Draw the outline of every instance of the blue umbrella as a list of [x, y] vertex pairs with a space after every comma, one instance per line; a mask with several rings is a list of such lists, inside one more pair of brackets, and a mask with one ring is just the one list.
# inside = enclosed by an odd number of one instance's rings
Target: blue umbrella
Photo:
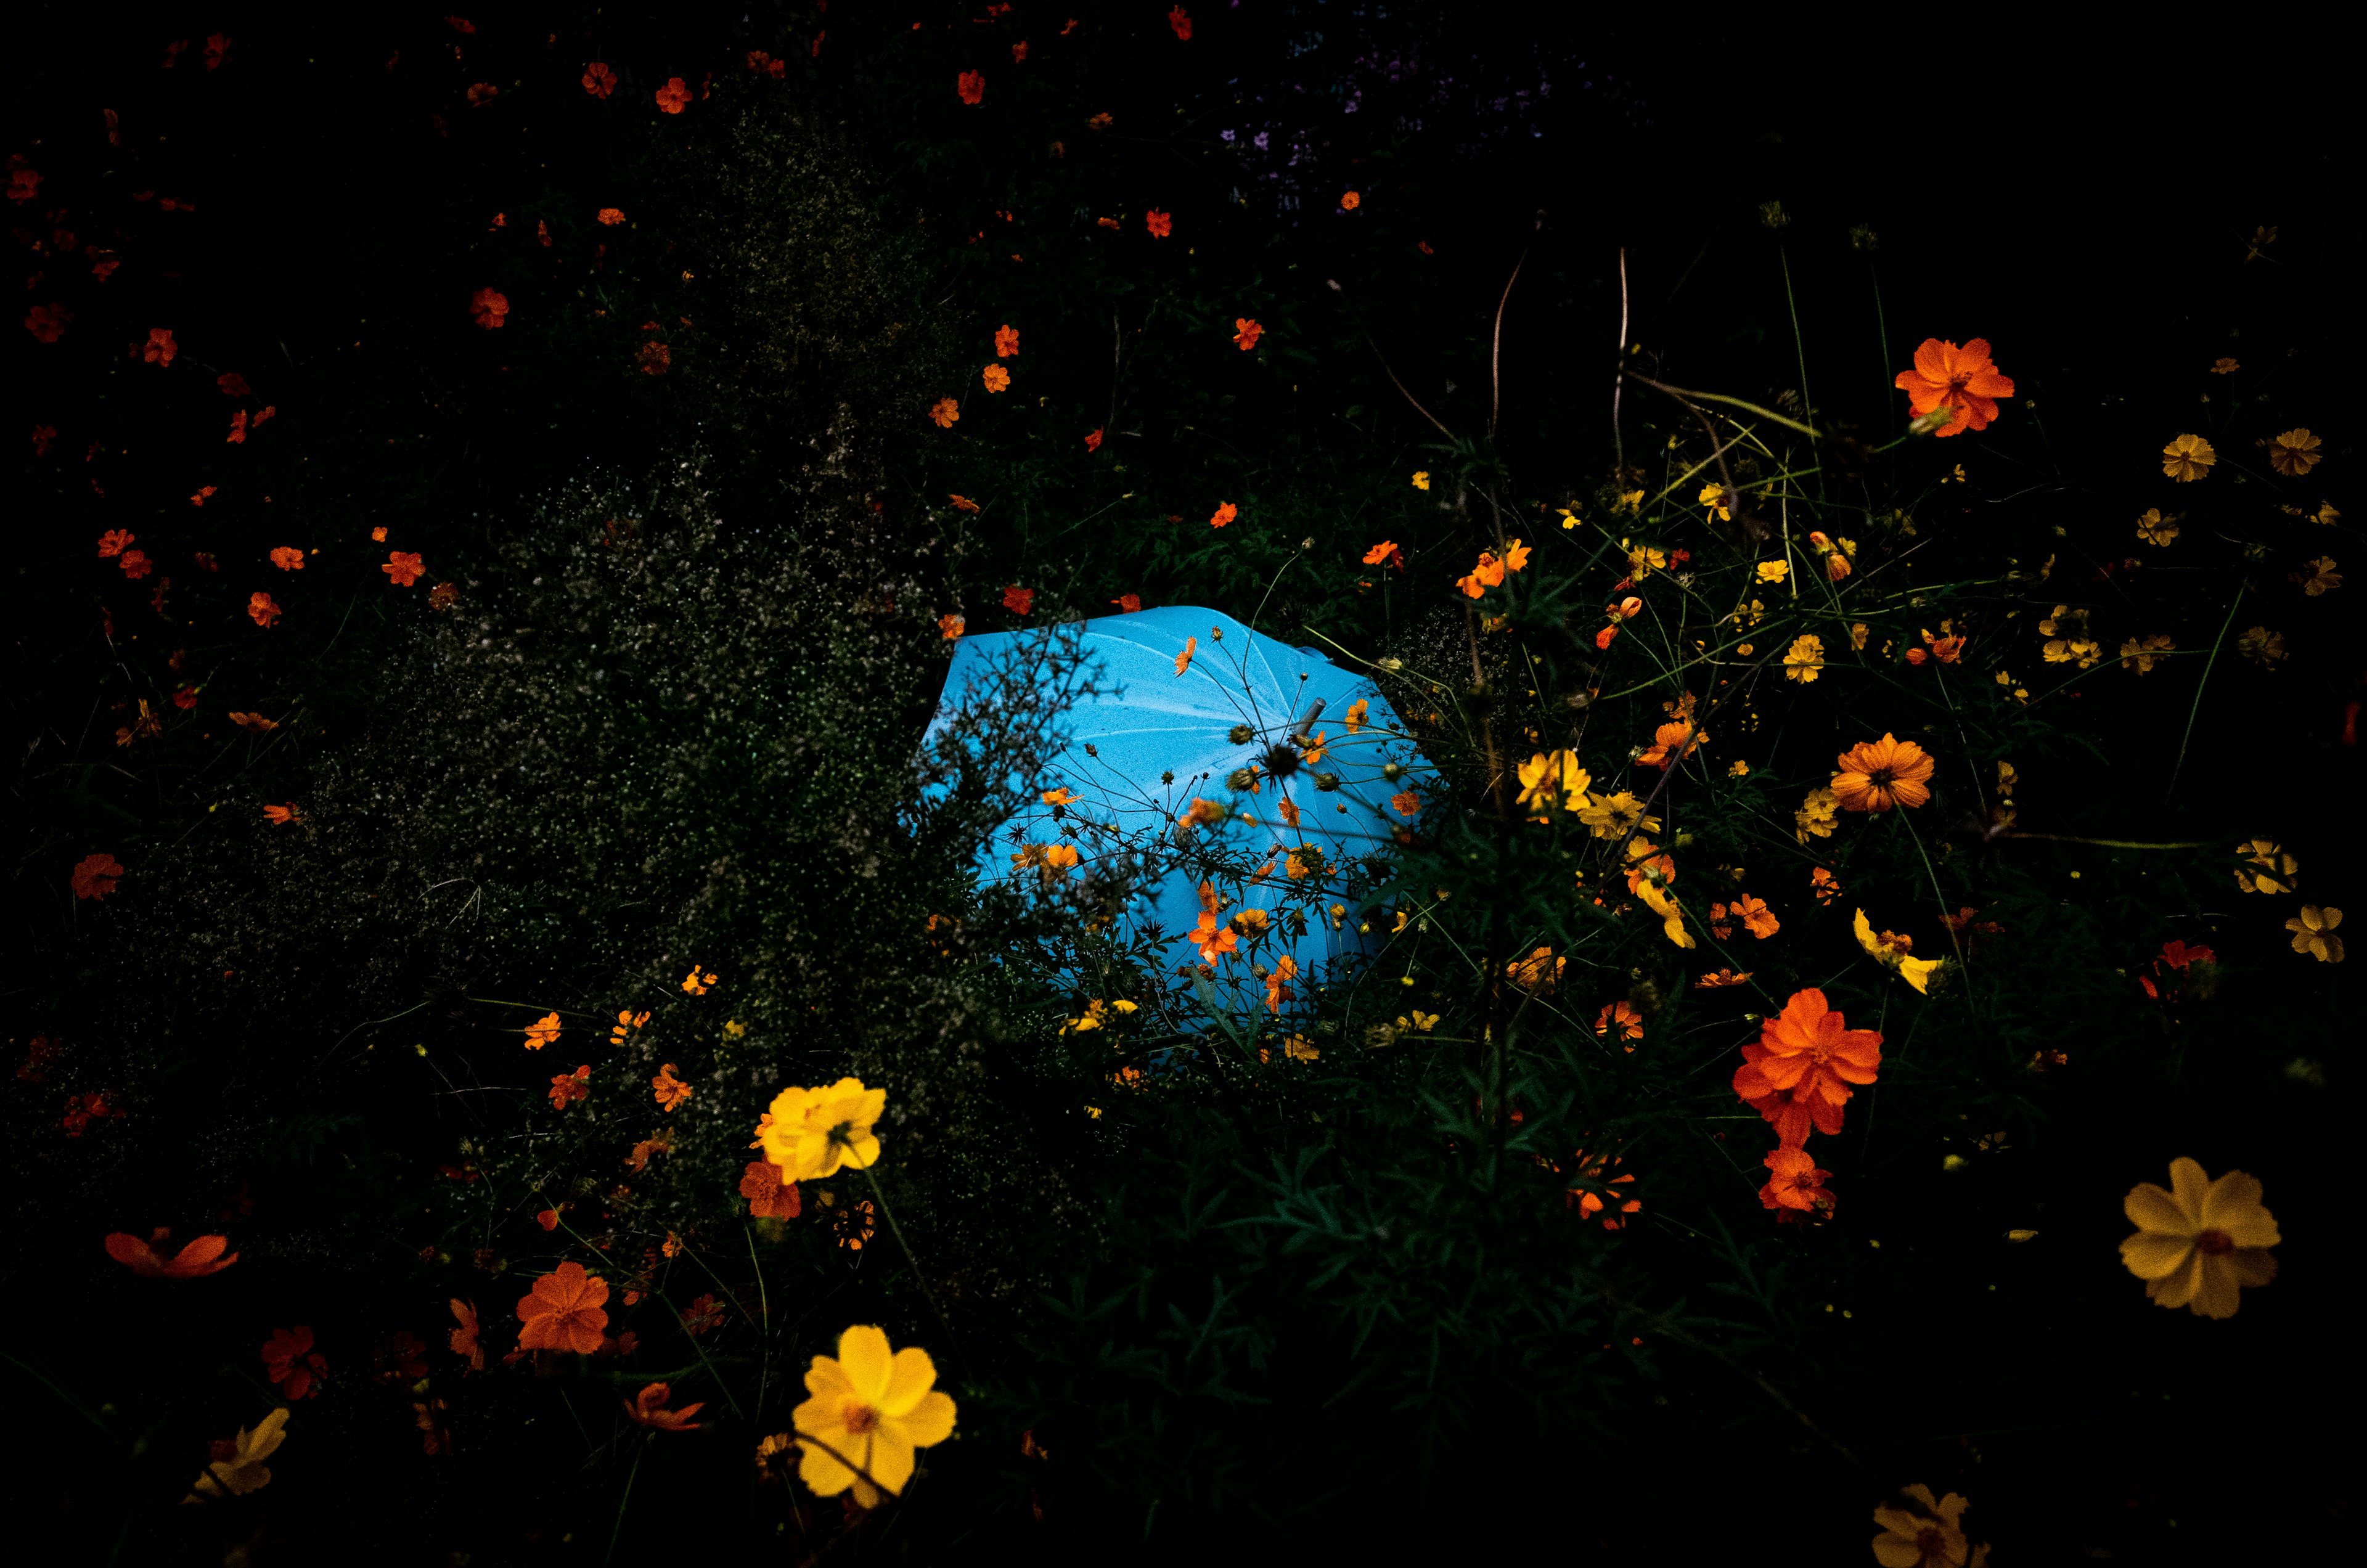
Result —
[[[1157, 926], [1168, 968], [1200, 957], [1186, 936], [1198, 923], [1214, 851], [1234, 863], [1269, 863], [1267, 874], [1217, 878], [1229, 915], [1318, 903], [1295, 938], [1276, 921], [1259, 955], [1271, 965], [1285, 953], [1309, 976], [1366, 946], [1350, 919], [1335, 931], [1327, 910], [1350, 863], [1375, 855], [1410, 818], [1410, 790], [1431, 776], [1394, 711], [1370, 681], [1206, 608], [1175, 606], [1086, 621], [1077, 628], [1098, 690], [1069, 713], [1069, 738], [1046, 774], [1047, 792], [1070, 795], [1055, 807], [1030, 799], [998, 840], [980, 846], [977, 863], [982, 881], [1082, 874], [1127, 851], [1160, 869], [1125, 914], [1129, 937]], [[938, 723], [967, 687], [1010, 657], [1027, 632], [964, 636], [948, 668]], [[1221, 822], [1190, 823], [1195, 800], [1224, 807]], [[1066, 849], [1078, 856], [1072, 872], [1057, 852], [1048, 871], [1038, 852]]]

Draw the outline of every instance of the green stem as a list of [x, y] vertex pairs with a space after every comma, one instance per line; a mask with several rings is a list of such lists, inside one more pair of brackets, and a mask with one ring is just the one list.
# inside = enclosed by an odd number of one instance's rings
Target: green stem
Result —
[[958, 1334], [930, 1289], [925, 1274], [896, 1220], [871, 1167], [863, 1167], [863, 1170], [873, 1190], [882, 1215], [914, 1271], [915, 1280], [925, 1300], [947, 1333], [957, 1355], [967, 1360]]
[[2204, 691], [2217, 657], [2248, 586], [2248, 582], [2241, 584], [2214, 643], [2198, 684], [2179, 753], [2165, 797], [2166, 805], [2173, 795], [2181, 770]]
[[629, 1473], [627, 1485], [621, 1496], [609, 1544], [604, 1557], [604, 1564], [611, 1561], [621, 1533], [621, 1529], [640, 1464], [647, 1453], [649, 1439], [645, 1438], [640, 1452], [637, 1453], [634, 1463]]
[[1936, 871], [1913, 825], [1912, 818], [1902, 814], [1902, 820], [1909, 832], [1926, 869], [1943, 926], [1948, 931], [1960, 970], [1965, 965], [1965, 956], [1956, 928], [1952, 924], [1946, 898], [1937, 881]]
[[[1779, 259], [1784, 277], [1788, 309], [1794, 332], [1801, 381], [1800, 392], [1803, 413], [1813, 419], [1813, 404], [1809, 392], [1805, 356], [1805, 342], [1800, 330], [1793, 286], [1789, 272], [1787, 249], [1779, 240]], [[1818, 462], [1818, 471], [1820, 481], [1818, 500], [1822, 501], [1821, 465]]]

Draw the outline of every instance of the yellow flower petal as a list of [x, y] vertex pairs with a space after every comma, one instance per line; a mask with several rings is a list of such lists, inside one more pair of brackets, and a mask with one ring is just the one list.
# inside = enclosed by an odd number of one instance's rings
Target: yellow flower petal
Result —
[[883, 1414], [894, 1417], [908, 1416], [933, 1387], [936, 1374], [932, 1359], [926, 1351], [914, 1347], [908, 1347], [895, 1352], [888, 1382], [878, 1405]]
[[2119, 1249], [2131, 1273], [2141, 1279], [2151, 1280], [2164, 1279], [2178, 1271], [2190, 1258], [2194, 1250], [2194, 1243], [2191, 1238], [2154, 1234], [2140, 1233], [2123, 1240]]
[[2171, 1163], [2172, 1194], [2186, 1221], [2184, 1228], [2191, 1235], [2203, 1228], [2203, 1204], [2209, 1190], [2209, 1179], [2199, 1163], [2190, 1157], [2180, 1156]]
[[866, 1404], [878, 1407], [887, 1391], [891, 1377], [892, 1362], [889, 1341], [884, 1331], [878, 1326], [858, 1325], [848, 1327], [841, 1336], [838, 1347], [838, 1363], [855, 1395]]
[[2155, 1183], [2139, 1183], [2124, 1199], [2124, 1209], [2127, 1218], [2143, 1232], [2190, 1238], [2197, 1229], [2179, 1206], [2170, 1193]]
[[933, 1391], [923, 1396], [909, 1414], [900, 1418], [900, 1427], [916, 1446], [931, 1446], [943, 1441], [951, 1436], [956, 1424], [957, 1411], [956, 1402], [941, 1391]]

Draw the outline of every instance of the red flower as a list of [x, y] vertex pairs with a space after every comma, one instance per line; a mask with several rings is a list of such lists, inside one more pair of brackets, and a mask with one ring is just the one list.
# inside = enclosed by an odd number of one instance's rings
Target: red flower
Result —
[[55, 428], [43, 424], [37, 424], [32, 428], [31, 438], [37, 456], [45, 456], [56, 435]]
[[62, 1123], [62, 1129], [68, 1136], [80, 1137], [91, 1121], [110, 1118], [123, 1118], [126, 1113], [118, 1108], [112, 1108], [108, 1104], [105, 1093], [101, 1092], [70, 1096]]
[[1384, 540], [1367, 551], [1362, 558], [1362, 564], [1393, 566], [1402, 574], [1407, 569], [1406, 558], [1401, 548], [1392, 541]]
[[73, 890], [77, 898], [100, 899], [117, 890], [117, 880], [127, 874], [127, 869], [109, 853], [96, 853], [86, 857], [74, 867], [71, 879]]
[[1028, 46], [1025, 39], [1012, 45], [1012, 57], [1014, 64], [1025, 62], [1027, 57]]
[[170, 1230], [159, 1226], [147, 1242], [127, 1233], [110, 1233], [104, 1241], [108, 1255], [142, 1275], [153, 1278], [191, 1279], [216, 1273], [236, 1262], [239, 1254], [226, 1253], [227, 1238], [221, 1235], [202, 1235], [189, 1242], [169, 1259], [159, 1249], [169, 1241]]
[[379, 1381], [383, 1382], [412, 1382], [427, 1375], [428, 1368], [425, 1354], [427, 1346], [405, 1329], [395, 1332], [383, 1353], [373, 1351], [373, 1361], [379, 1367]]
[[1093, 432], [1088, 434], [1083, 439], [1089, 453], [1097, 451], [1104, 440], [1104, 429], [1097, 428]]
[[1841, 1129], [1843, 1107], [1853, 1092], [1851, 1086], [1875, 1082], [1882, 1038], [1879, 1031], [1848, 1031], [1843, 1014], [1830, 1010], [1821, 990], [1810, 988], [1795, 993], [1780, 1016], [1764, 1020], [1760, 1042], [1742, 1047], [1746, 1060], [1732, 1080], [1737, 1094], [1774, 1125], [1783, 1145], [1803, 1146], [1811, 1130], [1836, 1136]]
[[143, 362], [168, 366], [177, 355], [178, 350], [172, 330], [164, 328], [154, 328], [150, 331], [142, 354]]
[[602, 208], [597, 210], [596, 220], [604, 226], [615, 226], [623, 224], [627, 220], [621, 209], [614, 208]]
[[1237, 507], [1229, 502], [1221, 502], [1210, 520], [1211, 527], [1223, 528], [1238, 516]]
[[581, 79], [586, 92], [596, 98], [606, 99], [611, 96], [617, 83], [617, 76], [606, 63], [595, 62], [588, 63]]
[[243, 398], [251, 395], [251, 389], [241, 375], [235, 372], [226, 372], [217, 377], [217, 384], [225, 394], [236, 398]]
[[1168, 17], [1171, 27], [1179, 39], [1189, 40], [1192, 36], [1192, 20], [1181, 5], [1171, 9]]
[[72, 313], [60, 302], [47, 305], [36, 305], [29, 310], [24, 324], [28, 332], [40, 343], [55, 343], [62, 335], [66, 322], [72, 319]]
[[449, 1344], [453, 1353], [467, 1360], [471, 1371], [483, 1371], [485, 1365], [485, 1353], [480, 1339], [480, 1324], [474, 1304], [456, 1298], [449, 1301], [450, 1309], [460, 1325], [450, 1332]]
[[702, 1424], [688, 1419], [702, 1409], [704, 1402], [697, 1402], [676, 1410], [664, 1409], [670, 1398], [670, 1386], [663, 1382], [654, 1382], [644, 1387], [633, 1400], [625, 1404], [626, 1413], [636, 1423], [651, 1428], [674, 1431], [698, 1429]]
[[1006, 323], [999, 328], [994, 335], [994, 347], [999, 357], [1015, 356], [1019, 351], [1019, 335], [1018, 331]]
[[8, 195], [11, 199], [20, 202], [26, 202], [35, 199], [43, 177], [39, 172], [30, 167], [21, 155], [12, 154], [8, 160]]
[[206, 47], [206, 69], [210, 72], [217, 70], [226, 60], [230, 40], [225, 35], [218, 33], [209, 36]]
[[1034, 590], [1012, 584], [1004, 590], [1002, 600], [1004, 608], [1016, 614], [1024, 615], [1031, 613]]
[[659, 90], [655, 96], [657, 105], [664, 113], [680, 114], [690, 100], [690, 92], [681, 77], [670, 77], [665, 87]]
[[695, 1336], [705, 1333], [720, 1326], [724, 1317], [723, 1308], [718, 1303], [712, 1292], [705, 1292], [694, 1299], [678, 1316], [685, 1331]]
[[589, 1066], [585, 1063], [572, 1074], [557, 1075], [552, 1077], [549, 1098], [555, 1108], [563, 1111], [573, 1100], [588, 1099]]
[[128, 531], [117, 529], [105, 532], [98, 542], [97, 554], [103, 558], [119, 556], [135, 539], [136, 536]]
[[209, 485], [203, 487], [190, 497], [192, 505], [202, 506], [207, 499], [216, 492], [217, 487]]
[[2014, 382], [1998, 372], [1988, 340], [1976, 338], [1960, 349], [1955, 344], [1932, 338], [1925, 340], [1915, 351], [1913, 367], [1897, 375], [1893, 385], [1909, 392], [1910, 412], [1919, 419], [1942, 409], [1951, 411], [1948, 421], [1935, 432], [1942, 437], [1984, 429], [1998, 416], [1997, 399], [2014, 396]]
[[283, 613], [268, 592], [258, 592], [251, 595], [247, 612], [257, 625], [268, 629]]
[[143, 578], [152, 571], [154, 563], [141, 550], [134, 548], [124, 551], [119, 560], [120, 568], [127, 578], [136, 580]]
[[389, 560], [379, 569], [389, 576], [393, 584], [400, 587], [410, 587], [425, 573], [422, 557], [416, 553], [395, 551], [391, 553]]
[[467, 90], [466, 98], [470, 107], [481, 107], [498, 96], [499, 87], [492, 83], [478, 83], [471, 85]]
[[978, 513], [980, 509], [979, 503], [972, 500], [957, 493], [948, 492], [948, 499], [957, 511], [973, 513]]
[[961, 72], [957, 79], [957, 90], [961, 102], [975, 106], [982, 101], [984, 80], [982, 73], [975, 72]]
[[1255, 321], [1245, 318], [1236, 318], [1237, 331], [1233, 340], [1244, 353], [1252, 349], [1264, 329]]
[[796, 1218], [801, 1211], [801, 1195], [796, 1183], [782, 1181], [780, 1168], [768, 1161], [749, 1163], [738, 1188], [741, 1195], [749, 1201], [749, 1214], [755, 1218]]
[[492, 331], [504, 325], [511, 306], [505, 296], [488, 286], [476, 290], [471, 297], [470, 307], [473, 320], [481, 328]]
[[1119, 607], [1123, 614], [1133, 614], [1140, 612], [1142, 608], [1142, 602], [1138, 594], [1129, 592], [1111, 602]]
[[281, 1386], [282, 1395], [292, 1403], [318, 1392], [311, 1387], [315, 1372], [325, 1372], [325, 1359], [312, 1350], [314, 1337], [310, 1327], [300, 1325], [293, 1329], [274, 1329], [270, 1339], [261, 1347], [260, 1355], [266, 1362], [267, 1380]]
[[1786, 1143], [1770, 1153], [1761, 1163], [1773, 1173], [1759, 1193], [1763, 1208], [1779, 1211], [1779, 1221], [1793, 1221], [1806, 1213], [1829, 1215], [1837, 1200], [1822, 1184], [1832, 1173], [1816, 1167], [1814, 1160], [1800, 1147]]
[[274, 547], [270, 552], [270, 558], [273, 564], [284, 570], [299, 570], [304, 569], [306, 558], [301, 549], [284, 546]]
[[248, 416], [246, 411], [241, 410], [234, 412], [229, 434], [226, 437], [226, 444], [243, 444], [247, 436]]
[[571, 1260], [535, 1280], [531, 1292], [517, 1303], [516, 1314], [524, 1325], [519, 1340], [521, 1349], [572, 1350], [580, 1354], [592, 1355], [601, 1348], [607, 1315], [603, 1308], [610, 1289], [602, 1278], [588, 1275], [581, 1264]]
[[1147, 212], [1146, 219], [1149, 231], [1153, 236], [1161, 238], [1170, 237], [1172, 231], [1172, 215], [1164, 211], [1153, 209]]
[[671, 348], [665, 343], [651, 341], [641, 344], [638, 352], [637, 362], [643, 374], [651, 376], [665, 375], [671, 367]]

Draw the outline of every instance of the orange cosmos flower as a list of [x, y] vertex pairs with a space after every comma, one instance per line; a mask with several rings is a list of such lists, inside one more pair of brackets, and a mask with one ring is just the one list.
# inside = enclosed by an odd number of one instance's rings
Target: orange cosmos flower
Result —
[[801, 1195], [796, 1182], [784, 1182], [780, 1167], [767, 1160], [748, 1164], [739, 1186], [740, 1194], [749, 1201], [749, 1214], [754, 1218], [797, 1218], [801, 1211]]
[[76, 898], [99, 899], [115, 891], [118, 879], [126, 874], [126, 869], [109, 853], [96, 853], [85, 858], [73, 868], [71, 885]]
[[1413, 791], [1400, 791], [1390, 797], [1389, 805], [1402, 816], [1410, 818], [1419, 814], [1421, 807], [1420, 797]]
[[1172, 231], [1172, 218], [1169, 213], [1154, 209], [1146, 214], [1148, 230], [1153, 236], [1161, 238], [1170, 237]]
[[1744, 894], [1738, 896], [1729, 907], [1731, 917], [1739, 920], [1757, 937], [1762, 940], [1773, 936], [1780, 928], [1780, 920], [1760, 898]]
[[1097, 428], [1083, 438], [1089, 452], [1097, 451], [1104, 439], [1104, 429]]
[[1238, 516], [1237, 507], [1229, 502], [1222, 502], [1210, 518], [1211, 527], [1223, 528]]
[[[1581, 1148], [1573, 1156], [1576, 1179], [1607, 1188], [1636, 1181], [1632, 1172], [1614, 1177], [1607, 1176], [1608, 1168], [1621, 1164], [1621, 1156], [1590, 1156]], [[1603, 1195], [1574, 1186], [1565, 1191], [1565, 1205], [1575, 1207], [1582, 1217], [1591, 1217], [1606, 1208]], [[1641, 1211], [1640, 1201], [1628, 1197], [1602, 1220], [1603, 1228], [1614, 1231], [1625, 1227], [1625, 1215]], [[1612, 1199], [1618, 1200], [1623, 1196], [1613, 1192]]]
[[585, 1356], [600, 1350], [608, 1316], [603, 1307], [610, 1290], [604, 1279], [587, 1274], [582, 1264], [570, 1260], [537, 1280], [528, 1294], [518, 1301], [515, 1313], [524, 1325], [518, 1342], [522, 1349], [572, 1350]]
[[1361, 197], [1358, 192], [1352, 190], [1344, 193], [1340, 199], [1340, 205], [1342, 209], [1350, 211], [1357, 210], [1361, 204]]
[[1405, 569], [1405, 558], [1401, 550], [1393, 541], [1385, 540], [1371, 547], [1362, 558], [1362, 565], [1394, 565], [1402, 572]]
[[651, 1080], [657, 1104], [668, 1112], [675, 1110], [691, 1097], [691, 1089], [675, 1078], [675, 1064], [668, 1063], [663, 1065], [659, 1072]]
[[1244, 353], [1252, 350], [1264, 329], [1255, 321], [1245, 318], [1236, 318], [1237, 330], [1233, 340]]
[[471, 297], [470, 307], [472, 318], [481, 328], [491, 330], [504, 326], [510, 306], [506, 297], [491, 287], [477, 289]]
[[939, 617], [939, 626], [942, 638], [948, 640], [957, 639], [964, 635], [967, 618], [959, 615], [948, 614]]
[[1139, 594], [1128, 592], [1110, 602], [1116, 605], [1125, 614], [1138, 613], [1143, 607]]
[[625, 1404], [626, 1414], [637, 1424], [658, 1430], [681, 1431], [698, 1429], [703, 1425], [688, 1419], [703, 1408], [703, 1402], [693, 1403], [675, 1411], [665, 1408], [670, 1399], [670, 1386], [663, 1382], [653, 1382], [642, 1388], [633, 1400]]
[[1656, 729], [1654, 744], [1637, 758], [1638, 764], [1666, 768], [1682, 759], [1707, 739], [1705, 731], [1696, 732], [1692, 722], [1688, 720], [1658, 726]]
[[606, 99], [611, 96], [619, 79], [606, 63], [595, 62], [588, 63], [581, 79], [586, 93], [597, 98]]
[[1295, 958], [1284, 954], [1267, 978], [1266, 1003], [1270, 1012], [1279, 1013], [1282, 1001], [1291, 997], [1294, 988], [1290, 983], [1297, 973]]
[[304, 568], [306, 558], [300, 549], [289, 547], [278, 547], [271, 550], [269, 558], [274, 565], [284, 570], [299, 570]]
[[605, 207], [598, 209], [595, 215], [597, 222], [605, 226], [618, 226], [627, 220], [621, 209], [611, 207]]
[[282, 806], [265, 805], [262, 809], [266, 820], [277, 825], [283, 825], [300, 820], [296, 805], [291, 803]]
[[1004, 590], [1002, 598], [1003, 608], [1024, 616], [1031, 613], [1034, 590], [1013, 584]]
[[266, 592], [257, 592], [252, 594], [248, 606], [248, 615], [260, 626], [268, 629], [283, 613], [273, 598]]
[[1550, 996], [1557, 989], [1560, 978], [1567, 966], [1567, 959], [1555, 957], [1550, 947], [1541, 946], [1535, 949], [1528, 958], [1508, 962], [1506, 968], [1507, 977], [1522, 989]]
[[1188, 670], [1196, 650], [1196, 636], [1188, 636], [1184, 649], [1177, 655], [1174, 663], [1175, 673], [1179, 678]]
[[143, 347], [143, 362], [168, 366], [178, 354], [172, 329], [155, 328], [150, 331], [147, 341]]
[[[1625, 1042], [1643, 1038], [1644, 1027], [1642, 1017], [1632, 1005], [1624, 999], [1604, 1005], [1600, 1012], [1593, 1030], [1598, 1034]], [[1633, 1046], [1627, 1046], [1628, 1053], [1632, 1054]]]
[[[1754, 972], [1742, 972], [1738, 974], [1729, 968], [1722, 967], [1717, 973], [1703, 975], [1695, 983], [1695, 988], [1711, 989], [1736, 987], [1747, 984], [1752, 977]], [[1714, 909], [1722, 906], [1713, 906]]]
[[997, 393], [1007, 389], [1011, 379], [1008, 372], [1001, 365], [991, 365], [984, 367], [981, 373], [982, 382], [990, 393]]
[[1761, 1162], [1772, 1174], [1759, 1193], [1763, 1208], [1781, 1211], [1778, 1219], [1790, 1219], [1800, 1213], [1829, 1214], [1835, 1206], [1836, 1199], [1822, 1184], [1832, 1173], [1816, 1167], [1814, 1160], [1801, 1147], [1787, 1143], [1772, 1151]]
[[523, 1030], [526, 1048], [537, 1050], [556, 1041], [561, 1032], [561, 1016], [554, 1010]]
[[982, 101], [984, 80], [982, 73], [976, 72], [961, 72], [957, 77], [957, 92], [960, 101], [968, 105], [978, 105]]
[[1180, 40], [1188, 40], [1192, 36], [1192, 20], [1181, 5], [1172, 8], [1168, 17], [1172, 29]]
[[612, 1044], [621, 1045], [626, 1043], [631, 1032], [645, 1025], [651, 1014], [646, 1010], [637, 1014], [627, 1009], [618, 1012], [617, 1023], [611, 1030]]
[[1855, 812], [1886, 812], [1899, 805], [1917, 808], [1930, 800], [1930, 791], [1926, 784], [1934, 772], [1934, 761], [1912, 741], [1902, 742], [1887, 732], [1879, 742], [1861, 742], [1837, 759], [1840, 771], [1829, 786], [1843, 809]]
[[1830, 904], [1839, 897], [1842, 890], [1840, 886], [1828, 868], [1817, 867], [1812, 874], [1812, 891], [1819, 904]]
[[948, 428], [960, 418], [957, 403], [952, 398], [944, 398], [933, 404], [929, 412], [931, 419], [941, 428]]
[[97, 554], [102, 559], [119, 556], [135, 541], [136, 536], [126, 530], [116, 529], [105, 532], [98, 540]]
[[423, 558], [418, 553], [391, 552], [388, 562], [381, 565], [379, 570], [389, 576], [394, 585], [405, 588], [415, 583], [424, 573]]
[[168, 1258], [162, 1250], [172, 1234], [168, 1228], [158, 1227], [145, 1242], [127, 1233], [109, 1233], [104, 1241], [108, 1255], [146, 1278], [191, 1279], [217, 1273], [237, 1261], [238, 1253], [226, 1253], [227, 1238], [217, 1235], [202, 1235], [191, 1241]]
[[455, 1298], [450, 1300], [449, 1307], [459, 1325], [449, 1333], [449, 1346], [453, 1353], [467, 1361], [471, 1371], [482, 1371], [485, 1368], [485, 1354], [480, 1337], [480, 1325], [477, 1311], [473, 1303]]
[[573, 1074], [555, 1075], [552, 1079], [549, 1097], [556, 1109], [563, 1111], [575, 1100], [588, 1099], [589, 1066], [582, 1064]]
[[655, 96], [656, 105], [663, 111], [669, 114], [681, 114], [690, 100], [691, 96], [684, 78], [671, 77], [665, 86], [658, 91]]
[[1367, 720], [1369, 699], [1359, 699], [1348, 705], [1343, 714], [1343, 721], [1347, 733], [1353, 736], [1358, 734]]
[[999, 328], [994, 335], [994, 347], [999, 357], [1015, 356], [1019, 351], [1019, 333], [1007, 323]]
[[1899, 373], [1893, 385], [1908, 391], [1910, 412], [1920, 419], [1944, 408], [1953, 412], [1935, 434], [1943, 437], [1984, 429], [1998, 417], [1997, 399], [2014, 396], [2014, 382], [1997, 371], [1987, 339], [1973, 339], [1963, 347], [1935, 338], [1927, 340], [1915, 350], [1913, 369]]
[[27, 329], [40, 343], [55, 343], [62, 335], [66, 322], [73, 319], [73, 313], [62, 304], [53, 303], [46, 305], [35, 305], [29, 309], [24, 323]]
[[1745, 1062], [1732, 1079], [1737, 1094], [1774, 1125], [1783, 1145], [1803, 1146], [1811, 1129], [1836, 1136], [1841, 1129], [1843, 1108], [1853, 1091], [1851, 1086], [1875, 1082], [1882, 1038], [1878, 1031], [1847, 1030], [1843, 1014], [1830, 1010], [1820, 989], [1809, 988], [1794, 993], [1781, 1015], [1763, 1021], [1761, 1041], [1742, 1047]]

